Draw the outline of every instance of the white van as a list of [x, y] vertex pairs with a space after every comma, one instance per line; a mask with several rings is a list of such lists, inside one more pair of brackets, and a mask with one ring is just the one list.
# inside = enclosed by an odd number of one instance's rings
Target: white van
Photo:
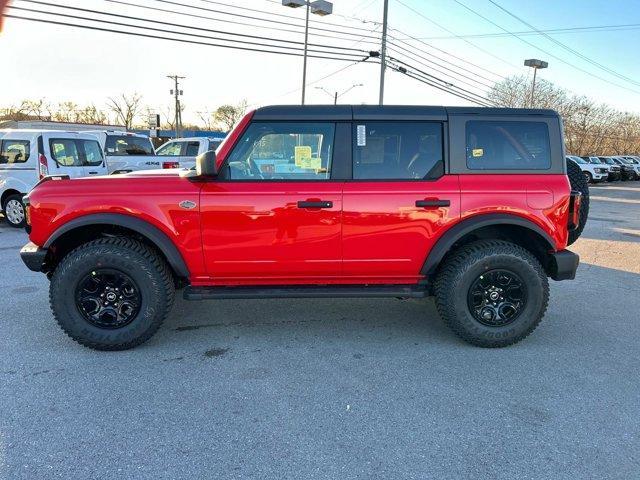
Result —
[[101, 148], [94, 136], [74, 132], [33, 130], [0, 130], [0, 203], [6, 222], [15, 227], [23, 227], [25, 223], [25, 214], [22, 197], [32, 189], [40, 179], [48, 175], [67, 175], [71, 178], [106, 174], [107, 170]]
[[162, 168], [192, 168], [195, 164], [195, 157], [207, 151], [211, 150], [215, 151], [220, 144], [224, 140], [224, 136], [218, 137], [190, 137], [173, 139], [162, 145], [156, 151], [156, 155], [161, 157]]
[[109, 173], [126, 173], [139, 170], [144, 170], [161, 168], [160, 160], [156, 158], [153, 145], [149, 137], [139, 134], [114, 130], [95, 130], [82, 132], [94, 136], [99, 141], [104, 153]]

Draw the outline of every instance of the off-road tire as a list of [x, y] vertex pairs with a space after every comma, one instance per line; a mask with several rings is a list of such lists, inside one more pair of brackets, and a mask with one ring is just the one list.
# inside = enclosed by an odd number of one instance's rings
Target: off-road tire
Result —
[[[2, 205], [2, 212], [5, 218], [6, 223], [11, 226], [17, 228], [24, 228], [26, 224], [26, 215], [24, 203], [23, 203], [21, 194], [12, 194], [7, 197], [4, 201]], [[22, 220], [18, 222], [11, 221], [10, 216], [7, 211], [10, 204], [10, 202], [18, 202], [22, 209]]]
[[[540, 263], [530, 252], [515, 244], [499, 240], [481, 240], [466, 245], [449, 255], [445, 260], [436, 277], [434, 288], [437, 309], [442, 319], [457, 336], [475, 346], [492, 348], [509, 346], [518, 342], [526, 337], [536, 328], [546, 312], [549, 294], [548, 279]], [[498, 269], [512, 271], [522, 279], [527, 289], [525, 306], [513, 322], [503, 326], [486, 326], [474, 317], [468, 304], [468, 295], [472, 285], [481, 274]]]
[[587, 222], [589, 211], [589, 186], [581, 169], [576, 163], [570, 160], [567, 160], [567, 173], [572, 190], [580, 191], [582, 195], [580, 210], [580, 219], [578, 227], [575, 230], [569, 231], [568, 241], [568, 245], [573, 244], [580, 236]]
[[[156, 252], [147, 246], [133, 239], [121, 237], [108, 237], [88, 242], [75, 249], [65, 256], [55, 270], [51, 278], [49, 298], [51, 309], [56, 320], [65, 333], [75, 341], [86, 347], [98, 350], [123, 350], [132, 348], [145, 342], [155, 334], [170, 311], [174, 301], [175, 292], [172, 274], [163, 258]], [[141, 301], [139, 311], [130, 323], [120, 328], [112, 329], [101, 328], [92, 324], [83, 317], [76, 303], [75, 296], [76, 288], [83, 277], [100, 268], [116, 269], [123, 272], [135, 282], [140, 292]]]

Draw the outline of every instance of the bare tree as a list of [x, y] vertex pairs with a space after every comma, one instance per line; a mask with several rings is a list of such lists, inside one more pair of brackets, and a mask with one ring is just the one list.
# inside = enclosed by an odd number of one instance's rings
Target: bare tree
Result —
[[213, 115], [214, 123], [229, 132], [234, 126], [245, 114], [247, 107], [247, 100], [242, 100], [238, 105], [223, 105], [217, 108]]
[[110, 97], [107, 101], [107, 106], [109, 110], [115, 114], [116, 121], [123, 125], [128, 129], [132, 128], [134, 121], [142, 111], [142, 96], [136, 92], [130, 95], [122, 94], [118, 97]]
[[[618, 111], [605, 104], [599, 104], [586, 97], [573, 94], [549, 81], [540, 80], [536, 85], [534, 106], [538, 108], [549, 108], [557, 111], [563, 119], [567, 152], [576, 155], [595, 155], [634, 154], [640, 152], [640, 115]], [[497, 83], [488, 92], [488, 98], [498, 105], [506, 107], [529, 107], [531, 84], [525, 76], [514, 76]]]

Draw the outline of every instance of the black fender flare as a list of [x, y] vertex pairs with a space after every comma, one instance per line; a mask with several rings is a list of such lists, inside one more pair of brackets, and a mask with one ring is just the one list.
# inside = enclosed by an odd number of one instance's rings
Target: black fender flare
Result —
[[90, 214], [73, 219], [59, 228], [48, 238], [43, 247], [48, 248], [59, 238], [66, 233], [77, 228], [92, 225], [114, 225], [123, 227], [133, 231], [145, 237], [157, 247], [163, 254], [166, 258], [169, 264], [179, 277], [188, 279], [190, 275], [187, 265], [179, 251], [170, 238], [162, 231], [148, 222], [135, 217], [124, 214], [104, 214]]
[[511, 225], [526, 228], [541, 237], [550, 251], [555, 251], [556, 249], [553, 239], [543, 229], [533, 222], [524, 218], [515, 215], [505, 214], [481, 214], [466, 219], [460, 222], [448, 230], [438, 239], [426, 258], [420, 273], [423, 275], [428, 275], [433, 274], [444, 257], [453, 245], [463, 237], [477, 229], [489, 226]]

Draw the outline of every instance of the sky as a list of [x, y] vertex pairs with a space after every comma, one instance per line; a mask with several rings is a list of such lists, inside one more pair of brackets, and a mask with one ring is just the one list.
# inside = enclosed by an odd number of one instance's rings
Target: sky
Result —
[[[640, 113], [640, 64], [637, 53], [640, 42], [640, 0], [493, 0], [432, 0], [389, 0], [389, 32], [396, 44], [390, 55], [462, 88], [484, 95], [488, 86], [506, 76], [531, 73], [531, 69], [523, 66], [524, 58], [538, 58], [549, 62], [549, 67], [537, 74], [573, 92], [624, 110]], [[138, 92], [153, 111], [166, 112], [172, 103], [170, 74], [183, 75], [184, 121], [198, 123], [199, 112], [213, 111], [217, 106], [246, 100], [252, 106], [300, 103], [303, 58], [128, 36], [6, 18], [0, 37], [0, 58], [3, 66], [0, 78], [0, 108], [27, 99], [45, 98], [52, 103], [70, 100], [82, 105], [103, 107], [108, 97]], [[275, 0], [118, 0], [41, 0], [47, 3], [159, 20], [176, 26], [146, 24], [161, 29], [180, 29], [180, 24], [209, 30], [188, 30], [199, 35], [234, 37], [209, 32], [213, 29], [286, 40], [295, 49], [303, 42], [304, 9], [288, 9]], [[377, 104], [380, 66], [369, 61], [358, 63], [309, 58], [307, 78], [307, 103], [332, 103], [330, 92], [342, 92], [357, 84], [340, 98], [340, 103]], [[383, 0], [334, 0], [333, 14], [322, 18], [312, 15], [312, 26], [326, 30], [310, 30], [309, 44], [332, 45], [366, 51], [379, 50], [380, 46], [361, 37], [375, 35], [381, 28]], [[385, 104], [465, 105], [472, 104], [393, 70], [387, 70], [385, 84]], [[496, 4], [516, 15], [538, 30], [638, 24], [627, 28], [552, 33], [550, 39], [540, 35], [521, 36], [526, 42], [504, 32], [520, 32], [532, 29], [500, 9]], [[91, 18], [141, 24], [137, 21], [51, 7], [22, 0], [13, 0], [14, 7], [62, 12]], [[43, 18], [42, 14], [9, 8], [8, 14]], [[505, 36], [461, 39], [451, 35], [501, 34]], [[57, 18], [61, 21], [106, 26], [102, 23]], [[160, 9], [185, 12], [208, 19], [165, 12]], [[398, 54], [410, 45], [412, 58]], [[220, 11], [237, 13], [246, 17], [223, 15]], [[265, 40], [253, 39], [258, 46], [270, 43]], [[463, 4], [485, 17], [481, 19]], [[152, 8], [131, 7], [121, 2]], [[209, 42], [198, 37], [181, 37]], [[323, 34], [341, 38], [319, 37]]]

